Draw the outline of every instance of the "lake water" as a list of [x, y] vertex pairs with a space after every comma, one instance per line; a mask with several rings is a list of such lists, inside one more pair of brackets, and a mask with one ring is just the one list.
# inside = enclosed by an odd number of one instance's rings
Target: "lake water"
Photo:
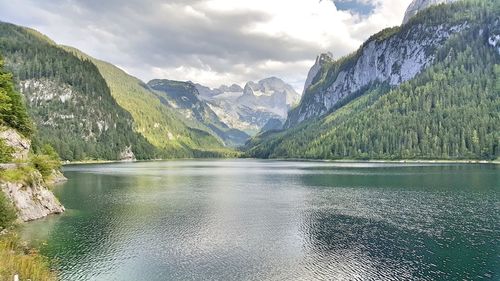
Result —
[[40, 247], [43, 254], [58, 260], [55, 266], [63, 280], [135, 281], [144, 280], [370, 280], [500, 280], [500, 165], [452, 165], [290, 162], [247, 160], [223, 160], [219, 161], [180, 161], [74, 166], [64, 167], [68, 182], [54, 190], [67, 209], [65, 214], [26, 224], [22, 232], [24, 237]]

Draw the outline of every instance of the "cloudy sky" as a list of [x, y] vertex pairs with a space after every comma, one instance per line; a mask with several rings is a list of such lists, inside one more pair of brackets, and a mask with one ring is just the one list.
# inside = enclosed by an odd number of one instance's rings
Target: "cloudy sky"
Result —
[[42, 0], [0, 0], [0, 20], [34, 28], [49, 36], [58, 43], [73, 46], [95, 57], [112, 63], [147, 82], [154, 77], [186, 81], [190, 80], [213, 87], [235, 83], [242, 84], [250, 80], [257, 80], [270, 76], [277, 76], [301, 90], [308, 71], [318, 53], [330, 51], [337, 58], [353, 51], [372, 34], [386, 27], [397, 25], [401, 22], [406, 8], [412, 0]]

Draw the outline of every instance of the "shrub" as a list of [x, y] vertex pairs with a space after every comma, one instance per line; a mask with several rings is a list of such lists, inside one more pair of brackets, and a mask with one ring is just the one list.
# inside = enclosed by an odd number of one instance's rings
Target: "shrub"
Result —
[[52, 174], [53, 170], [55, 170], [59, 169], [61, 165], [59, 160], [53, 159], [51, 156], [43, 154], [41, 155], [33, 155], [30, 160], [31, 164], [35, 169], [39, 171], [45, 181]]
[[1, 190], [0, 192], [0, 230], [10, 227], [16, 218], [16, 213], [14, 208], [9, 200]]
[[11, 147], [5, 144], [5, 143], [1, 138], [0, 141], [0, 163], [8, 163], [12, 161], [12, 154], [14, 151], [15, 150]]
[[10, 182], [22, 182], [27, 184], [30, 185], [32, 184], [34, 180], [33, 176], [34, 168], [30, 166], [21, 164], [21, 165], [14, 169], [3, 170], [0, 170], [0, 180], [2, 180]]

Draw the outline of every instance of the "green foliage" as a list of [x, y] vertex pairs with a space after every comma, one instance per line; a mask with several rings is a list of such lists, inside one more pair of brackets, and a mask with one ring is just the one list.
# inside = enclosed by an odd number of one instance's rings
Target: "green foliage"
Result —
[[32, 125], [21, 95], [14, 90], [14, 86], [12, 80], [12, 74], [6, 71], [5, 72], [3, 59], [0, 55], [0, 125], [11, 127], [17, 130], [26, 136], [30, 136], [32, 132]]
[[60, 157], [54, 148], [49, 144], [46, 144], [42, 146], [41, 150], [41, 154], [45, 155], [51, 160], [55, 161], [59, 161], [61, 160]]
[[25, 163], [20, 165], [14, 169], [9, 169], [0, 171], [0, 180], [6, 181], [9, 182], [21, 182], [29, 185], [33, 183], [34, 179], [33, 178], [33, 172], [36, 170], [30, 165]]
[[40, 173], [45, 181], [46, 180], [50, 177], [54, 170], [58, 170], [59, 169], [61, 165], [59, 160], [57, 159], [53, 159], [51, 156], [47, 155], [34, 155], [30, 158], [30, 162], [33, 167], [40, 172]]
[[421, 13], [417, 22], [424, 21], [426, 15], [433, 18], [441, 13], [455, 20], [457, 12], [468, 19], [474, 19], [467, 30], [448, 41], [444, 47], [437, 51], [435, 64], [415, 78], [393, 89], [388, 88], [383, 85], [375, 85], [363, 92], [362, 96], [344, 105], [329, 115], [307, 122], [287, 131], [259, 136], [248, 145], [248, 155], [253, 157], [346, 159], [479, 159], [492, 160], [500, 157], [500, 112], [499, 69], [500, 59], [495, 49], [489, 47], [484, 37], [479, 31], [497, 21], [499, 2], [493, 7], [490, 1], [474, 6], [470, 1], [460, 4], [432, 9], [429, 14]]
[[0, 139], [0, 163], [8, 163], [12, 161], [12, 154], [14, 151], [15, 150], [11, 147], [5, 144], [4, 140]]
[[56, 273], [51, 270], [48, 259], [42, 256], [35, 250], [24, 245], [16, 235], [12, 234], [8, 234], [0, 236], [0, 280], [12, 280], [15, 274], [19, 275], [20, 280], [52, 281], [58, 280], [57, 279]]
[[0, 193], [0, 231], [9, 227], [10, 227], [15, 220], [17, 216], [16, 217], [16, 212], [10, 201], [1, 190]]

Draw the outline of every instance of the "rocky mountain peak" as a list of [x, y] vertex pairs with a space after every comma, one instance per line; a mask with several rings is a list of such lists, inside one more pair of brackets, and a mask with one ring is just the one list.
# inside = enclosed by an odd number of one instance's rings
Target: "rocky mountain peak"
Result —
[[242, 92], [243, 90], [240, 86], [236, 84], [232, 84], [231, 86], [223, 85], [218, 88], [219, 91], [220, 89], [220, 92]]
[[318, 73], [322, 66], [325, 64], [333, 61], [333, 54], [330, 52], [326, 52], [328, 53], [323, 53], [317, 56], [315, 63], [312, 67], [308, 73], [308, 74], [304, 87], [303, 93], [305, 93], [305, 90], [311, 85], [313, 80]]
[[405, 24], [414, 16], [420, 11], [425, 9], [433, 5], [444, 4], [450, 3], [458, 1], [459, 0], [413, 0], [412, 2], [407, 9], [404, 17], [403, 24]]

